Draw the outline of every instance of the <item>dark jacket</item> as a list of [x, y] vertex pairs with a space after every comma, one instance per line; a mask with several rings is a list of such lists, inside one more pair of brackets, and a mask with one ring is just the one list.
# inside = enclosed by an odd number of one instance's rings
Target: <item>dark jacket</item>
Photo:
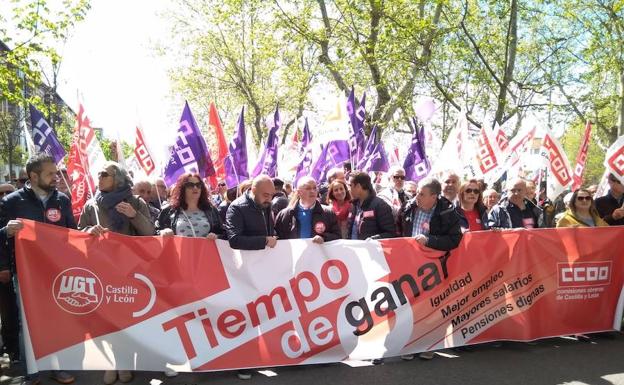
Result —
[[266, 244], [266, 237], [271, 236], [275, 234], [274, 225], [271, 207], [263, 208], [259, 207], [249, 195], [248, 191], [231, 203], [227, 210], [225, 228], [228, 239], [231, 247], [235, 249], [250, 250], [260, 250], [265, 248]]
[[360, 216], [356, 218], [359, 201], [357, 199], [352, 201], [353, 206], [348, 218], [347, 229], [347, 236], [350, 240], [354, 222], [358, 224], [358, 228], [357, 233], [358, 239], [363, 240], [369, 238], [375, 239], [388, 238], [392, 238], [396, 236], [396, 228], [391, 207], [382, 199], [376, 196], [375, 192], [371, 192], [368, 198], [362, 202]]
[[[500, 202], [493, 207], [489, 214], [487, 223], [490, 228], [513, 228], [511, 217], [509, 211], [509, 206], [511, 203], [507, 197], [503, 197]], [[525, 206], [531, 211], [534, 222], [536, 228], [543, 228], [544, 226], [542, 210], [534, 204], [529, 199], [524, 199]]]
[[278, 191], [274, 196], [272, 200], [272, 205], [271, 205], [274, 216], [277, 216], [277, 214], [288, 206], [289, 202], [289, 200], [284, 192]]
[[[341, 235], [336, 216], [330, 207], [323, 206], [318, 200], [312, 209], [312, 231], [313, 235], [320, 235], [326, 241], [330, 241], [340, 239]], [[293, 207], [287, 207], [279, 212], [275, 220], [275, 229], [277, 234], [280, 239], [299, 239], [300, 225], [297, 216], [297, 206]]]
[[[455, 210], [458, 216], [459, 220], [460, 227], [466, 231], [469, 229], [468, 219], [466, 218], [464, 209], [460, 205], [456, 205]], [[488, 215], [487, 210], [483, 205], [478, 205], [474, 207], [479, 211], [479, 217], [484, 230], [489, 230], [488, 221]]]
[[621, 203], [609, 193], [606, 195], [595, 199], [595, 205], [598, 212], [601, 218], [607, 222], [610, 226], [619, 225], [624, 225], [624, 217], [617, 220], [612, 217], [612, 214], [614, 210], [622, 207]]
[[[428, 240], [425, 246], [436, 250], [447, 251], [454, 249], [458, 246], [462, 238], [462, 234], [459, 217], [454, 207], [450, 201], [443, 197], [439, 197], [429, 223], [429, 233], [427, 236]], [[403, 237], [412, 237], [414, 214], [418, 207], [415, 199], [413, 199], [406, 204], [401, 217], [402, 221]]]
[[4, 197], [0, 202], [0, 270], [6, 270], [10, 268], [15, 272], [14, 249], [14, 238], [7, 237], [7, 231], [6, 226], [9, 221], [18, 218], [30, 219], [39, 222], [51, 224], [72, 229], [76, 229], [76, 223], [73, 216], [70, 199], [64, 194], [56, 190], [52, 193], [45, 206], [30, 187], [30, 185], [27, 185], [22, 188]]
[[[181, 208], [174, 209], [172, 206], [168, 206], [162, 210], [156, 223], [156, 233], [159, 234], [161, 230], [168, 228], [172, 230], [176, 235], [176, 225], [181, 212]], [[220, 239], [227, 239], [217, 209], [212, 206], [210, 208], [203, 211], [210, 224], [210, 232], [218, 235]]]

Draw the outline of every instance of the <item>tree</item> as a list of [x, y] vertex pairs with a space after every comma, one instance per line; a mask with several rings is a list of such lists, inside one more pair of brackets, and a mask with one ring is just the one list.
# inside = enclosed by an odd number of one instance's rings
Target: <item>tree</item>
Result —
[[236, 118], [226, 114], [239, 111], [241, 105], [248, 105], [247, 120], [252, 122], [255, 143], [259, 144], [265, 135], [264, 118], [279, 105], [282, 112], [295, 111], [285, 126], [290, 127], [302, 113], [306, 105], [308, 94], [315, 82], [316, 74], [313, 52], [299, 42], [279, 30], [271, 16], [272, 9], [264, 1], [256, 0], [247, 1], [239, 0], [216, 1], [178, 0], [178, 6], [170, 16], [174, 21], [173, 35], [180, 37], [173, 40], [165, 52], [182, 56], [191, 51], [190, 61], [181, 61], [180, 66], [171, 72], [176, 88], [192, 101], [204, 107], [197, 115], [205, 117], [211, 100], [216, 101], [218, 107], [226, 112], [225, 119]]
[[[64, 0], [62, 4], [40, 0], [14, 0], [10, 7], [10, 20], [0, 17], [0, 40], [5, 44], [0, 51], [0, 101], [6, 101], [12, 108], [11, 118], [17, 120], [12, 124], [2, 124], [0, 136], [12, 138], [19, 134], [19, 127], [24, 124], [29, 103], [33, 104], [47, 116], [50, 124], [63, 127], [57, 105], [50, 100], [56, 93], [56, 81], [61, 58], [54, 47], [57, 43], [66, 39], [69, 32], [75, 24], [83, 19], [89, 7], [89, 0]], [[44, 73], [47, 68], [51, 69], [53, 83], [46, 84]], [[2, 154], [12, 168], [13, 156]], [[10, 31], [6, 28], [10, 21], [16, 27]], [[2, 147], [4, 151], [11, 152], [12, 148]]]

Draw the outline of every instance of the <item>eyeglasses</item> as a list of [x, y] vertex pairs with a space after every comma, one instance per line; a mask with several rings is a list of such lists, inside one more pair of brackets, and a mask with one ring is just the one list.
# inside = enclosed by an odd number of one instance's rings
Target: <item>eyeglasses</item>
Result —
[[405, 180], [406, 177], [403, 175], [393, 175], [393, 178], [396, 179]]
[[220, 182], [222, 183], [218, 183], [219, 188], [220, 187], [222, 187], [226, 186], [226, 183]]
[[190, 182], [186, 182], [184, 185], [185, 188], [190, 188], [188, 189], [195, 187], [201, 190], [202, 184], [201, 180], [200, 182], [194, 182], [196, 183]]
[[513, 188], [509, 190], [512, 193], [518, 193], [522, 191], [522, 189], [518, 188]]
[[105, 178], [110, 176], [110, 174], [109, 173], [105, 171], [100, 171], [102, 172], [98, 172], [98, 178]]
[[18, 179], [17, 180], [17, 181], [23, 184], [27, 182], [28, 180], [28, 178], [20, 178]]
[[592, 197], [588, 196], [578, 196], [575, 198], [579, 201], [591, 201], [592, 199]]
[[478, 189], [472, 189], [468, 188], [463, 191], [466, 191], [464, 192], [469, 194], [471, 193], [475, 194], [479, 194], [480, 190]]

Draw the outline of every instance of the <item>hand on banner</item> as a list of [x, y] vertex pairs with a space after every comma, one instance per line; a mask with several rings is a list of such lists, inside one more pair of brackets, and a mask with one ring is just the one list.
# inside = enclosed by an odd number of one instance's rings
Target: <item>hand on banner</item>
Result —
[[7, 223], [6, 228], [7, 233], [8, 237], [13, 237], [17, 232], [23, 228], [23, 222], [17, 219], [15, 220], [11, 220]]
[[324, 243], [324, 239], [319, 235], [315, 235], [312, 239], [312, 242], [318, 244], [322, 244]]
[[267, 236], [266, 239], [266, 246], [271, 247], [269, 248], [273, 248], [276, 246], [277, 242], [277, 237], [273, 236]]
[[214, 240], [218, 239], [218, 235], [217, 235], [214, 233], [209, 233], [206, 237], [207, 239]]
[[624, 208], [618, 208], [613, 211], [612, 214], [613, 219], [618, 220], [624, 217]]
[[170, 236], [174, 236], [174, 233], [172, 229], [166, 228], [161, 230], [160, 231], [160, 235], [166, 237]]
[[11, 274], [9, 270], [4, 270], [0, 271], [0, 283], [6, 284], [10, 282], [11, 278]]
[[99, 236], [109, 231], [109, 229], [107, 228], [105, 228], [100, 225], [96, 225], [91, 227], [87, 230], [87, 234], [88, 233], [95, 236]]
[[419, 234], [415, 236], [415, 240], [419, 243], [425, 247], [428, 240], [428, 239], [425, 235]]
[[118, 212], [123, 214], [127, 216], [128, 218], [132, 219], [136, 217], [137, 213], [136, 211], [129, 203], [125, 202], [121, 202], [115, 206], [115, 208]]

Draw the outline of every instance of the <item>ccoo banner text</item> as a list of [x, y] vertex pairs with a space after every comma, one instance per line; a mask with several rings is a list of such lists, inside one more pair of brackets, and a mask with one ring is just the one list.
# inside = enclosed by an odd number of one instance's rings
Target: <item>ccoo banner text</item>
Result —
[[81, 232], [24, 220], [25, 225], [15, 243], [29, 371], [56, 369], [79, 370], [129, 369], [162, 371], [166, 366], [179, 371], [204, 371], [331, 362], [377, 358], [497, 340], [525, 341], [545, 337], [619, 329], [624, 303], [623, 279], [624, 275], [622, 228], [583, 228], [478, 232], [465, 234], [459, 247], [449, 253], [422, 248], [414, 239], [403, 238], [375, 241], [336, 241], [319, 246], [308, 240], [283, 240], [273, 249], [254, 251], [232, 250], [226, 241], [175, 237], [131, 237], [110, 233], [98, 238]]

